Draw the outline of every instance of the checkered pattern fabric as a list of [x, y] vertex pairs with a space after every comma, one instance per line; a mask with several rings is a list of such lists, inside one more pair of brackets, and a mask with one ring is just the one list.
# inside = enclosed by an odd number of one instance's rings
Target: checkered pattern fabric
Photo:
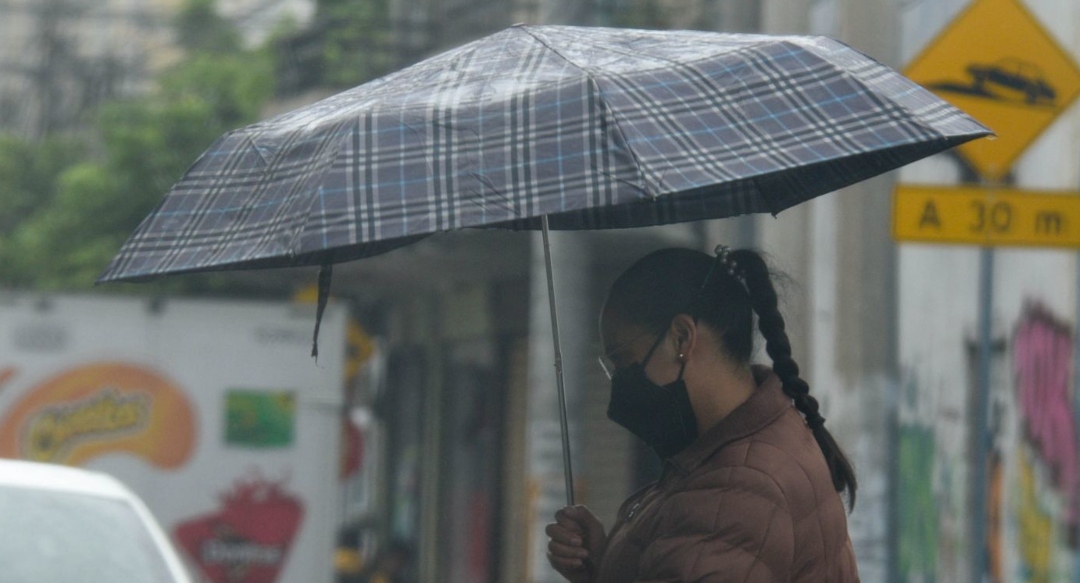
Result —
[[126, 243], [99, 281], [136, 279], [169, 273], [338, 262], [380, 253], [437, 232], [473, 227], [538, 228], [540, 216], [548, 215], [553, 229], [594, 229], [644, 226], [782, 210], [808, 199], [990, 133], [984, 126], [885, 66], [840, 43], [826, 38], [518, 25], [322, 101], [224, 135], [200, 157]]

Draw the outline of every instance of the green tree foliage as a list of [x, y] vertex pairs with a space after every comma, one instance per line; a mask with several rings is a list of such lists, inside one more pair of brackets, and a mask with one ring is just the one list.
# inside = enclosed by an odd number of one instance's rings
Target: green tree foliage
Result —
[[49, 204], [31, 215], [13, 230], [9, 243], [3, 247], [5, 272], [10, 272], [10, 283], [47, 288], [82, 287], [92, 282], [103, 265], [102, 258], [106, 258], [118, 247], [121, 237], [115, 228], [110, 229], [108, 224], [116, 222], [115, 209], [111, 202], [115, 181], [105, 168], [91, 163], [78, 163], [69, 167], [55, 177], [52, 186], [55, 192]]
[[47, 139], [34, 143], [8, 136], [0, 136], [0, 213], [0, 235], [8, 233], [29, 216], [36, 208], [52, 199], [55, 194], [57, 175], [78, 159], [79, 148], [71, 140]]
[[175, 26], [180, 46], [190, 51], [213, 53], [234, 53], [241, 49], [241, 37], [237, 30], [227, 21], [217, 14], [214, 0], [189, 0], [181, 9], [175, 21]]
[[[226, 131], [255, 121], [273, 90], [272, 62], [267, 52], [241, 50], [237, 32], [213, 12], [211, 0], [192, 0], [182, 12], [176, 26], [188, 56], [158, 79], [156, 92], [141, 98], [107, 103], [98, 113], [92, 139], [79, 141], [69, 136], [52, 136], [35, 143], [10, 137], [0, 139], [0, 273], [0, 285], [44, 289], [77, 289], [90, 287], [121, 244], [205, 148]], [[174, 289], [213, 288], [218, 278], [181, 278], [164, 286]]]
[[316, 0], [316, 25], [323, 29], [322, 42], [322, 85], [338, 88], [348, 88], [378, 77], [389, 72], [396, 64], [391, 48], [393, 39], [388, 0]]
[[28, 256], [19, 252], [34, 245], [35, 234], [31, 225], [41, 213], [42, 209], [51, 207], [58, 195], [60, 187], [59, 176], [71, 165], [77, 162], [80, 151], [72, 141], [48, 138], [36, 143], [6, 136], [0, 138], [0, 225], [0, 276], [4, 283], [25, 285], [32, 282], [32, 264], [37, 261], [48, 261], [48, 257]]

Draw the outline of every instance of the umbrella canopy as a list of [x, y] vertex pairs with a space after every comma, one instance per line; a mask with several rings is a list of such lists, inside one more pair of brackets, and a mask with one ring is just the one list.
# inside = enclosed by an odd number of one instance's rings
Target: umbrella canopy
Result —
[[[547, 252], [548, 229], [587, 229], [646, 226], [759, 212], [775, 213], [806, 200], [990, 133], [985, 127], [892, 70], [841, 43], [826, 38], [518, 25], [314, 104], [226, 134], [203, 154], [131, 236], [98, 281], [141, 279], [172, 273], [321, 264], [313, 356], [317, 353], [318, 327], [329, 291], [332, 264], [389, 250], [437, 232], [476, 227], [542, 228]], [[546, 254], [567, 497], [574, 504], [566, 411], [550, 253]]]
[[543, 216], [555, 230], [645, 226], [780, 210], [990, 133], [988, 129], [896, 72], [845, 45], [829, 38], [518, 25], [311, 105], [224, 135], [203, 154], [127, 241], [98, 281], [140, 279], [171, 273], [332, 263], [377, 254], [437, 232], [474, 227], [539, 228]]

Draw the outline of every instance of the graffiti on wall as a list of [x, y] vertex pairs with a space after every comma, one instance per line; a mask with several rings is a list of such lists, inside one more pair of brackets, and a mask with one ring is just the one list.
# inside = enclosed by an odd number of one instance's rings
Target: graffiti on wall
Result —
[[1053, 516], [1043, 508], [1035, 471], [1026, 454], [1021, 451], [1018, 460], [1019, 501], [1016, 510], [1019, 532], [1021, 568], [1023, 580], [1030, 583], [1048, 583], [1051, 578], [1051, 551], [1053, 547], [1054, 525]]
[[[999, 337], [992, 346], [986, 512], [987, 580], [997, 583], [1038, 583], [1073, 580], [1080, 513], [1080, 431], [1077, 424], [1077, 398], [1074, 386], [1074, 326], [1041, 304], [1030, 300], [1009, 328], [1010, 335]], [[970, 445], [957, 448], [956, 422], [970, 425], [970, 410], [953, 419], [943, 413], [945, 407], [962, 404], [950, 387], [937, 388], [920, 370], [912, 368], [913, 381], [902, 401], [899, 442], [900, 480], [898, 487], [900, 531], [898, 564], [902, 581], [923, 582], [954, 579], [966, 571], [970, 556], [970, 514], [967, 502], [970, 491]], [[969, 347], [968, 372], [973, 376], [977, 357], [976, 344]]]
[[915, 370], [907, 372], [900, 407], [900, 421], [898, 435], [898, 483], [896, 491], [898, 526], [897, 565], [901, 581], [929, 583], [940, 580], [951, 580], [962, 565], [960, 558], [965, 543], [964, 529], [965, 486], [961, 469], [964, 454], [960, 449], [941, 446], [950, 440], [938, 429], [959, 424], [961, 412], [951, 405], [936, 398], [933, 391], [919, 385]]
[[1030, 583], [1043, 583], [1060, 578], [1058, 556], [1070, 553], [1069, 546], [1075, 547], [1078, 518], [1078, 489], [1080, 485], [1080, 464], [1074, 400], [1072, 396], [1074, 341], [1072, 327], [1037, 302], [1030, 302], [1022, 314], [1013, 335], [1011, 358], [1018, 439], [1012, 446], [1015, 452], [1014, 491], [1012, 514], [1017, 525], [1017, 578]]
[[901, 427], [899, 441], [899, 474], [901, 483], [898, 489], [900, 542], [898, 562], [903, 581], [918, 580], [929, 582], [935, 581], [938, 556], [938, 507], [933, 484], [933, 470], [936, 456], [935, 436], [931, 427], [910, 424]]
[[1067, 518], [1070, 525], [1075, 526], [1077, 522], [1077, 493], [1080, 465], [1077, 448], [1076, 424], [1070, 394], [1073, 351], [1073, 340], [1070, 326], [1057, 320], [1048, 310], [1032, 303], [1027, 309], [1018, 324], [1013, 342], [1013, 359], [1017, 404], [1024, 435], [1040, 461], [1048, 468], [1052, 483], [1068, 502]]

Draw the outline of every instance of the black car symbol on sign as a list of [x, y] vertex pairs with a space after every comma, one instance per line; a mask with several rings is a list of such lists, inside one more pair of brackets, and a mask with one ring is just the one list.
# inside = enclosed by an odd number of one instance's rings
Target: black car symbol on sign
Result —
[[1055, 105], [1056, 91], [1045, 79], [1039, 67], [1030, 62], [1017, 58], [1007, 57], [990, 64], [973, 63], [964, 68], [968, 79], [964, 81], [945, 80], [926, 84], [927, 88], [932, 90], [959, 94], [1003, 102], [1021, 103], [1030, 106], [1046, 107]]
[[1051, 105], [1056, 97], [1054, 89], [1044, 80], [1041, 70], [1035, 65], [1029, 62], [1014, 58], [1004, 58], [992, 64], [972, 64], [965, 69], [973, 80], [973, 91], [1004, 98], [1003, 91], [1017, 98], [1022, 97], [1025, 103], [1033, 105]]

